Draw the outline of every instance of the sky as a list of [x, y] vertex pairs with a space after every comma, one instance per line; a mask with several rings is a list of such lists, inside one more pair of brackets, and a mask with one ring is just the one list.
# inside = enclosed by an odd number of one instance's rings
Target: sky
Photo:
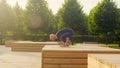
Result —
[[[78, 0], [78, 2], [79, 2], [82, 7], [83, 5], [83, 11], [87, 14], [89, 14], [90, 10], [97, 5], [97, 3], [101, 1], [102, 0]], [[64, 0], [45, 0], [48, 2], [49, 8], [54, 12], [52, 13], [56, 14], [58, 9], [61, 7], [62, 3], [64, 3]], [[27, 0], [8, 0], [8, 3], [13, 6], [14, 6], [17, 1], [18, 3], [20, 6], [20, 7], [25, 8], [25, 7]], [[120, 9], [120, 0], [113, 0], [115, 3], [116, 1], [116, 3]]]

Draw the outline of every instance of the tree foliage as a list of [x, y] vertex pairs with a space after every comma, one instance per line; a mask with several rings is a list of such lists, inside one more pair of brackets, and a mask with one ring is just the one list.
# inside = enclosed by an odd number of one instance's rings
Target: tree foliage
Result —
[[[83, 6], [81, 6], [77, 0], [64, 0], [64, 2], [58, 11], [59, 12], [55, 15], [54, 16], [51, 10], [50, 10], [46, 1], [47, 0], [28, 0], [26, 7], [26, 9], [21, 9], [17, 2], [16, 7], [13, 7], [13, 9], [7, 4], [6, 0], [0, 0], [0, 39], [6, 39], [6, 37], [14, 37], [10, 39], [23, 40], [32, 40], [37, 41], [42, 39], [40, 38], [47, 40], [45, 39], [49, 40], [48, 37], [49, 33], [54, 33], [58, 30], [62, 28], [66, 28], [68, 27], [73, 29], [75, 33], [75, 34], [79, 35], [83, 34], [83, 35], [87, 34], [88, 29], [89, 31], [90, 32], [88, 33], [97, 35], [101, 38], [105, 40], [105, 39], [111, 41], [116, 40], [114, 41], [119, 41], [120, 37], [120, 7], [118, 10], [116, 3], [111, 0], [103, 0], [100, 2], [91, 10], [89, 15], [87, 19], [87, 15], [83, 12]], [[88, 27], [86, 26], [87, 24], [88, 26]], [[88, 40], [88, 38], [85, 39]], [[96, 38], [95, 39], [96, 41]]]
[[11, 8], [6, 2], [6, 0], [1, 0], [0, 3], [0, 38], [4, 37], [5, 38], [9, 33], [13, 32], [15, 25], [14, 27], [15, 21], [15, 17]]
[[53, 28], [56, 28], [54, 15], [53, 15], [51, 11], [48, 7], [47, 2], [44, 0], [28, 0], [27, 7], [26, 5], [26, 10], [27, 24], [29, 28], [32, 32], [39, 33], [49, 33], [53, 31]]
[[26, 30], [26, 26], [27, 26], [25, 22], [25, 15], [23, 14], [25, 14], [23, 9], [18, 5], [18, 4], [17, 2], [14, 8], [13, 6], [13, 10], [15, 17], [15, 22], [14, 26], [15, 24], [14, 33], [15, 37], [17, 37], [19, 39], [24, 37]]
[[118, 22], [116, 26], [115, 32], [116, 36], [116, 42], [119, 42], [120, 44], [120, 9], [119, 7], [118, 12], [119, 17]]
[[65, 27], [65, 26], [62, 16], [63, 12], [63, 8], [60, 8], [57, 13], [56, 16], [57, 23], [56, 21], [57, 25], [58, 30]]
[[85, 34], [86, 32], [86, 17], [82, 9], [82, 5], [81, 7], [78, 2], [76, 1], [78, 0], [65, 0], [65, 2], [62, 7], [59, 11], [58, 14], [59, 18], [58, 22], [59, 21], [58, 25], [61, 27], [62, 26], [64, 26], [64, 28], [68, 27], [73, 28], [76, 34]]
[[98, 3], [98, 5], [94, 8], [92, 9], [88, 18], [88, 23], [89, 31], [94, 34], [99, 34], [99, 36], [103, 37], [107, 37], [107, 38], [109, 37], [107, 36], [112, 37], [114, 38], [115, 34], [114, 36], [115, 32], [113, 31], [115, 31], [117, 23], [118, 23], [118, 16], [117, 5], [111, 0], [103, 0], [102, 2]]

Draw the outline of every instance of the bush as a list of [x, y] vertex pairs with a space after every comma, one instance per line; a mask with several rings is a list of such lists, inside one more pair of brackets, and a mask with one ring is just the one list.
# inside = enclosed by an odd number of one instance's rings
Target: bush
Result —
[[98, 42], [99, 40], [100, 39], [96, 36], [90, 35], [76, 35], [72, 37], [72, 41], [76, 43], [89, 42]]
[[[72, 40], [73, 44], [76, 43], [89, 42], [98, 42], [100, 40], [97, 36], [91, 35], [75, 35], [71, 38], [71, 42]], [[24, 36], [24, 38], [20, 39], [17, 37], [16, 37], [9, 39], [9, 40], [13, 39], [11, 40], [23, 40], [24, 42], [24, 40], [37, 41], [50, 41], [49, 36], [47, 35], [37, 35], [39, 36], [33, 35], [28, 35], [30, 36], [26, 35], [28, 36]], [[1, 44], [3, 44], [3, 41], [1, 41]], [[59, 41], [59, 40], [58, 39], [58, 41]]]

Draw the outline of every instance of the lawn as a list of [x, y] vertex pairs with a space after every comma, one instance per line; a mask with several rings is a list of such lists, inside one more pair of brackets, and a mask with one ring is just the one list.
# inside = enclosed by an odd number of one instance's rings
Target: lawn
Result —
[[109, 44], [105, 46], [107, 46], [113, 48], [120, 49], [119, 45], [117, 44]]

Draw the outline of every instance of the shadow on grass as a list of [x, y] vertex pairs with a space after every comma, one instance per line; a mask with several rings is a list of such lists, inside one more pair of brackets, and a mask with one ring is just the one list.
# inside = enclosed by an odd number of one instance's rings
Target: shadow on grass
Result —
[[120, 49], [120, 47], [116, 46], [108, 46], [111, 48]]
[[120, 49], [119, 45], [117, 44], [108, 44], [107, 46], [111, 48]]

